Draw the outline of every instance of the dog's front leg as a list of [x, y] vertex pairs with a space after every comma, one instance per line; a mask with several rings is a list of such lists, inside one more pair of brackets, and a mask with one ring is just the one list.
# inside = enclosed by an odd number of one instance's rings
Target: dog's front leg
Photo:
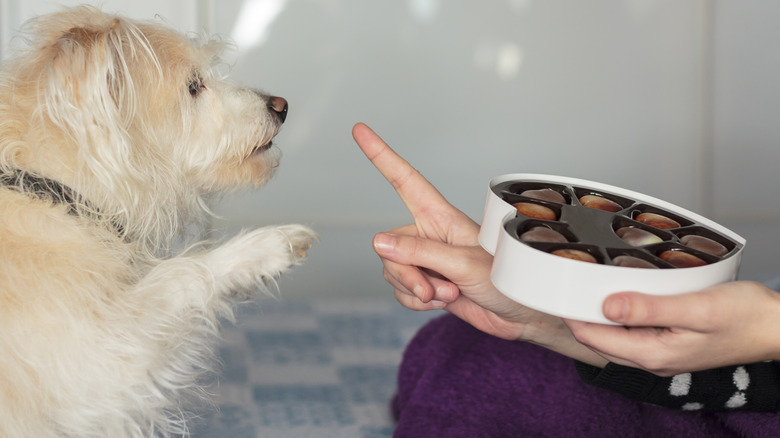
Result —
[[[286, 225], [258, 229], [244, 233], [211, 250], [164, 260], [139, 281], [131, 292], [136, 307], [134, 329], [137, 340], [134, 344], [150, 349], [146, 357], [153, 358], [151, 362], [133, 362], [140, 372], [152, 377], [153, 386], [163, 390], [159, 395], [176, 388], [190, 388], [202, 372], [210, 369], [211, 346], [216, 337], [220, 317], [232, 318], [232, 306], [236, 301], [250, 299], [267, 290], [266, 285], [303, 258], [317, 236], [312, 230], [300, 225]], [[155, 396], [153, 391], [149, 391], [144, 397]]]
[[290, 267], [299, 263], [316, 238], [315, 234], [310, 228], [299, 225], [285, 225], [281, 226], [265, 227], [241, 234], [222, 245], [205, 254], [204, 261], [210, 270], [219, 293], [234, 296], [238, 294], [248, 294], [245, 298], [250, 298], [266, 285]]
[[153, 268], [146, 277], [141, 280], [137, 286], [141, 296], [146, 296], [155, 300], [168, 298], [172, 300], [167, 307], [172, 306], [169, 310], [175, 312], [200, 307], [207, 312], [238, 300], [250, 299], [267, 290], [266, 285], [292, 266], [298, 264], [316, 239], [316, 235], [310, 228], [300, 225], [285, 225], [264, 227], [240, 234], [222, 245], [207, 251], [168, 259]]

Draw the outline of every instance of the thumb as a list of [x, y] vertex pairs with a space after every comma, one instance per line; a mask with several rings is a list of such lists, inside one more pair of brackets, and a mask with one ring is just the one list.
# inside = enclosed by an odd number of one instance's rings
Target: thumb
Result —
[[608, 319], [627, 326], [644, 327], [669, 327], [674, 326], [695, 329], [699, 316], [705, 316], [709, 306], [702, 306], [702, 302], [697, 300], [698, 295], [690, 293], [686, 294], [662, 296], [658, 295], [650, 295], [634, 292], [623, 292], [608, 296], [603, 303], [603, 313]]

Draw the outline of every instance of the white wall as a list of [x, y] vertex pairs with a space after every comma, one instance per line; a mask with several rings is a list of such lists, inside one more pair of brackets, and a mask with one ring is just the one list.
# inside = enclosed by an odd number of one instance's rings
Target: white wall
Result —
[[713, 16], [712, 55], [711, 134], [713, 156], [711, 176], [713, 217], [743, 234], [748, 240], [742, 272], [748, 276], [763, 277], [780, 272], [780, 174], [780, 83], [780, 27], [776, 24], [780, 13], [780, 3], [772, 0], [728, 1], [717, 1]]
[[[399, 205], [388, 195], [386, 186], [355, 152], [348, 130], [355, 121], [368, 121], [443, 190], [452, 201], [479, 218], [488, 178], [503, 172], [529, 171], [565, 174], [625, 185], [698, 208], [701, 174], [701, 6], [700, 2], [656, 1], [608, 2], [548, 1], [540, 2], [405, 1], [368, 2], [357, 0], [333, 2], [311, 1], [286, 2], [262, 46], [243, 46], [233, 76], [282, 94], [291, 100], [290, 123], [281, 142], [289, 158], [276, 184], [294, 187], [302, 194], [315, 190], [328, 196], [287, 197], [267, 196], [284, 216], [308, 217], [315, 210], [317, 221], [329, 224], [390, 218], [399, 221]], [[217, 30], [228, 34], [234, 26], [241, 1], [223, 1], [216, 13]], [[246, 212], [246, 200], [224, 207], [236, 215]], [[649, 162], [654, 164], [654, 172], [643, 172]]]
[[[381, 279], [381, 269], [369, 246], [372, 233], [410, 221], [391, 189], [365, 159], [351, 140], [350, 128], [356, 121], [367, 121], [459, 207], [479, 221], [489, 178], [506, 172], [534, 172], [574, 176], [619, 185], [683, 205], [733, 227], [749, 239], [742, 273], [755, 278], [776, 273], [780, 236], [780, 177], [774, 170], [780, 133], [777, 117], [780, 30], [771, 22], [780, 12], [780, 5], [770, 0], [725, 1], [687, 0], [512, 0], [481, 2], [465, 0], [240, 0], [103, 1], [105, 8], [148, 19], [158, 14], [182, 30], [207, 30], [236, 39], [238, 51], [232, 55], [234, 79], [288, 98], [291, 114], [278, 142], [286, 155], [276, 179], [260, 192], [229, 197], [215, 207], [224, 218], [214, 225], [234, 229], [272, 222], [306, 222], [321, 231], [323, 238], [305, 265], [281, 284], [286, 294], [389, 294]], [[52, 2], [0, 0], [2, 48], [19, 21], [50, 8]]]
[[0, 0], [0, 55], [6, 56], [7, 48], [14, 44], [13, 37], [22, 23], [31, 17], [58, 9], [62, 7], [87, 3], [102, 7], [107, 11], [116, 12], [143, 19], [152, 19], [156, 16], [173, 26], [183, 31], [196, 31], [204, 28], [198, 19], [207, 15], [203, 13], [204, 4], [203, 0], [112, 0], [90, 1], [66, 0]]

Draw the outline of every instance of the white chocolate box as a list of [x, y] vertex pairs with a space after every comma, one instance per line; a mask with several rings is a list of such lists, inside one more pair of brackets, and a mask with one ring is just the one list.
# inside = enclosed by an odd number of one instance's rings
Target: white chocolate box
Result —
[[[517, 302], [543, 312], [570, 319], [611, 324], [602, 314], [602, 300], [612, 293], [630, 291], [661, 295], [668, 295], [695, 291], [736, 278], [746, 240], [728, 229], [708, 219], [667, 202], [626, 189], [580, 179], [547, 175], [518, 173], [499, 176], [490, 181], [479, 239], [480, 244], [494, 256], [490, 279], [500, 291]], [[652, 230], [665, 240], [661, 243], [638, 247], [626, 244], [613, 232], [617, 226], [648, 227], [634, 222], [634, 217], [641, 212], [661, 213], [678, 221], [682, 226], [668, 230]], [[545, 244], [525, 243], [519, 239], [518, 230], [539, 224], [556, 229], [562, 229], [573, 242], [565, 244]], [[703, 254], [682, 245], [679, 238], [687, 234], [703, 235], [727, 246], [728, 252], [722, 256]], [[656, 257], [664, 249], [681, 250], [695, 254], [709, 263], [703, 266], [676, 269]], [[558, 220], [550, 221], [529, 218], [517, 213], [514, 202], [532, 202], [546, 206], [556, 211]], [[618, 202], [623, 209], [614, 213], [582, 206], [577, 199], [586, 194], [596, 194]], [[599, 260], [598, 264], [564, 258], [548, 253], [556, 247], [568, 247], [587, 250]], [[611, 260], [622, 253], [652, 261], [662, 269], [644, 269], [611, 265]], [[519, 192], [549, 187], [564, 195], [566, 202], [562, 204], [523, 197]]]

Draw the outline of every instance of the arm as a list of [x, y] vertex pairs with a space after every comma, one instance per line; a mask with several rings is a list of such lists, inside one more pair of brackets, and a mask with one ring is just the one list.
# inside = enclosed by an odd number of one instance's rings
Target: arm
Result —
[[[422, 310], [443, 308], [486, 333], [505, 339], [531, 342], [581, 361], [578, 368], [584, 380], [639, 400], [680, 409], [702, 397], [714, 402], [702, 409], [721, 410], [734, 394], [734, 376], [745, 370], [755, 384], [745, 392], [748, 402], [741, 409], [773, 410], [777, 404], [780, 383], [776, 364], [758, 362], [779, 358], [780, 300], [775, 292], [755, 283], [733, 282], [696, 293], [665, 297], [628, 293], [615, 294], [605, 301], [604, 314], [621, 326], [611, 326], [564, 320], [525, 307], [507, 298], [493, 287], [488, 278], [492, 259], [477, 243], [478, 226], [444, 199], [438, 191], [366, 126], [358, 123], [353, 129], [353, 136], [365, 154], [394, 187], [412, 214], [415, 223], [375, 236], [374, 249], [383, 261], [385, 278], [394, 287], [397, 300], [409, 309]], [[686, 377], [676, 377], [698, 370], [690, 375], [689, 401], [669, 396], [671, 387], [685, 381]]]
[[718, 285], [698, 292], [666, 296], [657, 296], [628, 292], [615, 294], [604, 300], [603, 311], [607, 318], [622, 325], [612, 326], [573, 321], [566, 321], [577, 340], [587, 345], [614, 363], [643, 369], [662, 376], [669, 376], [681, 373], [763, 361], [780, 359], [780, 294], [759, 283], [751, 282], [731, 282]]
[[780, 365], [778, 361], [778, 332], [780, 321], [780, 294], [760, 284], [751, 282], [733, 282], [719, 285], [699, 292], [670, 296], [654, 296], [635, 293], [621, 293], [610, 296], [604, 303], [605, 316], [626, 326], [609, 326], [572, 321], [566, 321], [576, 337], [612, 362], [600, 369], [578, 363], [579, 375], [588, 383], [624, 394], [630, 398], [677, 409], [714, 411], [737, 410], [777, 412], [780, 407]]

